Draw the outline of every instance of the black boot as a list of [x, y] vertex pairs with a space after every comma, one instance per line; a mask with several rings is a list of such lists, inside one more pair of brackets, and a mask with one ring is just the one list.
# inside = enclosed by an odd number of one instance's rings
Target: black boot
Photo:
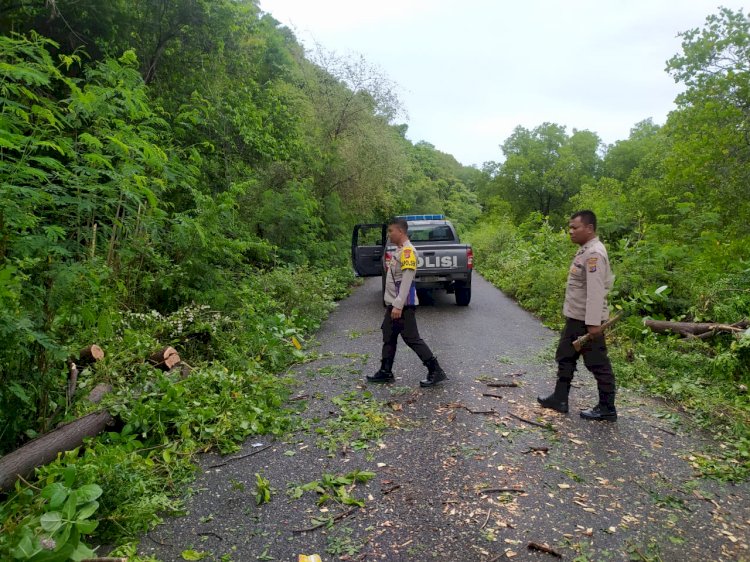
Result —
[[368, 382], [375, 383], [389, 383], [394, 382], [395, 378], [392, 371], [393, 359], [381, 359], [381, 368], [373, 375], [368, 375], [366, 378]]
[[427, 378], [420, 381], [420, 387], [431, 387], [448, 378], [435, 357], [431, 358], [423, 363], [428, 369]]
[[600, 391], [599, 396], [599, 403], [591, 409], [581, 411], [580, 416], [585, 419], [596, 421], [617, 421], [617, 413], [614, 402], [615, 398], [615, 392], [605, 393]]
[[568, 397], [570, 386], [570, 381], [558, 379], [553, 393], [545, 397], [537, 396], [537, 400], [543, 407], [552, 409], [562, 413], [567, 413], [569, 409], [568, 404]]

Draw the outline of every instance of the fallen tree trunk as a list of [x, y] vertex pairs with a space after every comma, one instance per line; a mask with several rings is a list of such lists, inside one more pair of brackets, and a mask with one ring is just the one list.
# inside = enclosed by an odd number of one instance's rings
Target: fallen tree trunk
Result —
[[19, 476], [26, 478], [33, 473], [34, 468], [48, 463], [54, 460], [60, 452], [68, 451], [80, 446], [85, 438], [97, 435], [113, 422], [113, 417], [106, 411], [98, 411], [61, 426], [50, 432], [24, 445], [18, 449], [0, 458], [0, 491], [6, 491], [12, 488]]
[[747, 321], [743, 321], [732, 324], [710, 323], [681, 322], [661, 321], [646, 318], [643, 323], [652, 330], [656, 332], [663, 333], [671, 332], [680, 334], [687, 337], [699, 337], [703, 334], [721, 332], [738, 333], [744, 331], [750, 325]]
[[[96, 436], [114, 422], [114, 418], [105, 410], [100, 410], [58, 427], [52, 431], [41, 436], [0, 458], [0, 493], [12, 489], [19, 476], [25, 478], [31, 475], [35, 468], [53, 461], [59, 453], [71, 450], [81, 445], [85, 438]], [[151, 355], [150, 361], [160, 368], [167, 370], [179, 365], [183, 378], [190, 374], [190, 365], [182, 364], [177, 352], [173, 347], [168, 347]], [[93, 403], [99, 403], [106, 394], [112, 391], [111, 385], [99, 382], [89, 394], [88, 400]], [[71, 363], [71, 372], [75, 369], [77, 377], [76, 365]]]

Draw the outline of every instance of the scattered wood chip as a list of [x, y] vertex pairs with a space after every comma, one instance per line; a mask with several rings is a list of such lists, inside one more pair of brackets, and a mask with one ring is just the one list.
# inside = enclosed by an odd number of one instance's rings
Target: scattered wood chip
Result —
[[486, 397], [490, 397], [500, 399], [501, 399], [504, 397], [501, 395], [489, 393], [482, 393], [482, 396]]
[[520, 386], [518, 383], [514, 382], [489, 382], [491, 383], [486, 383], [487, 386], [493, 388], [515, 388]]

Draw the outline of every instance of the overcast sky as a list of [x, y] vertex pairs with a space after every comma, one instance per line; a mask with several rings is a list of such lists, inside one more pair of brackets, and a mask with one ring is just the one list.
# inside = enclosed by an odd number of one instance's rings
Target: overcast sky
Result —
[[299, 40], [310, 49], [317, 43], [340, 54], [360, 54], [398, 84], [400, 97], [407, 112], [408, 136], [413, 141], [425, 140], [467, 165], [502, 159], [500, 145], [518, 124], [530, 129], [546, 121], [597, 132], [606, 144], [628, 137], [632, 125], [651, 116], [658, 123], [663, 123], [680, 88], [664, 70], [666, 61], [680, 50], [679, 32], [702, 26], [707, 15], [718, 12], [719, 4], [737, 10], [745, 4], [732, 0], [446, 0], [261, 0], [261, 8], [294, 30]]

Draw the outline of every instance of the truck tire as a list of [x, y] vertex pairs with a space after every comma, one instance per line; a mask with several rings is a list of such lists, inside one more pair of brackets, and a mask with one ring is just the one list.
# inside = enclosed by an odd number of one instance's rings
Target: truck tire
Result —
[[455, 298], [457, 306], [468, 306], [470, 302], [471, 298], [471, 287], [456, 287], [455, 292]]

